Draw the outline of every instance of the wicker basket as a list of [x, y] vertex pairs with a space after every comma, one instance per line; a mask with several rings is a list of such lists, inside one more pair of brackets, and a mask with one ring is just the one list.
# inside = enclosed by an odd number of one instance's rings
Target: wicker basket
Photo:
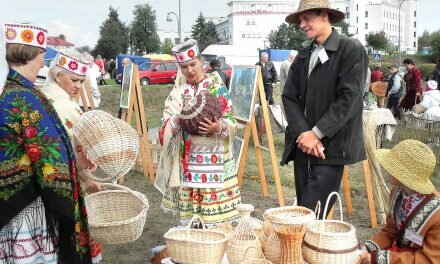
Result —
[[127, 123], [119, 119], [114, 117], [102, 110], [94, 110], [83, 113], [73, 128], [73, 134], [76, 141], [84, 147], [88, 154], [99, 166], [105, 173], [99, 176], [95, 175], [92, 179], [102, 182], [108, 182], [116, 180], [128, 173], [135, 163], [139, 149], [139, 139], [136, 131]]
[[[254, 247], [250, 247], [246, 249], [244, 258], [245, 260], [240, 264], [272, 264], [272, 262], [267, 260], [266, 259], [263, 253], [258, 248]], [[256, 258], [250, 257], [248, 256], [248, 252], [252, 249], [254, 249], [261, 257]]]
[[[164, 234], [169, 255], [174, 262], [189, 264], [220, 264], [224, 255], [228, 238], [226, 234], [218, 231], [206, 230], [203, 220], [198, 215], [194, 215], [188, 225], [188, 229], [183, 230], [181, 229], [172, 228]], [[203, 229], [189, 229], [196, 218], [202, 223]]]
[[334, 194], [338, 197], [341, 220], [315, 220], [307, 225], [307, 229], [302, 248], [304, 260], [311, 264], [326, 263], [352, 264], [357, 263], [359, 257], [358, 244], [355, 227], [350, 224], [343, 221], [341, 200], [337, 192], [333, 192], [329, 196], [326, 203], [323, 215], [326, 215], [330, 199]]
[[103, 183], [102, 186], [106, 190], [85, 196], [85, 201], [88, 213], [88, 220], [91, 236], [97, 241], [103, 244], [118, 244], [130, 242], [139, 238], [143, 231], [149, 206], [148, 199], [141, 193], [133, 191], [126, 187], [115, 184]]

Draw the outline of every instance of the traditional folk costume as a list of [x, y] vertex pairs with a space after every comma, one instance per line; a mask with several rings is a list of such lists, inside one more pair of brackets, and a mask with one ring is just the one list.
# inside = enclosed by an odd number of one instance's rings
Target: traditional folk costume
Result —
[[[385, 169], [404, 185], [416, 192], [408, 195], [402, 187], [394, 187], [391, 192], [390, 199], [390, 212], [388, 213], [386, 226], [369, 240], [365, 244], [371, 255], [371, 263], [409, 263], [413, 264], [434, 263], [440, 263], [440, 200], [439, 193], [435, 191], [434, 187], [428, 178], [435, 168], [435, 156], [424, 143], [413, 140], [404, 140], [387, 153], [379, 153], [378, 158]], [[430, 153], [426, 156], [423, 152]]]
[[[91, 263], [86, 209], [77, 178], [75, 156], [67, 134], [49, 100], [28, 80], [13, 69], [9, 69], [8, 77], [0, 96], [0, 213], [0, 263]], [[46, 44], [47, 30], [30, 25], [5, 24], [6, 42], [13, 44], [23, 44], [45, 49]], [[0, 65], [5, 58], [2, 54]], [[2, 44], [0, 50], [5, 48]], [[4, 84], [0, 83], [0, 89]]]
[[[73, 127], [75, 123], [79, 118], [83, 112], [80, 108], [76, 100], [71, 96], [51, 78], [48, 78], [46, 84], [42, 89], [42, 91], [53, 105], [64, 127], [67, 132], [72, 145], [74, 148], [74, 153], [76, 154], [75, 144], [73, 141]], [[88, 66], [79, 61], [72, 58], [60, 52], [56, 60], [57, 63], [51, 67], [59, 67], [69, 73], [85, 78]], [[102, 258], [102, 250], [100, 244], [93, 241], [90, 243], [91, 249], [92, 263], [98, 263]], [[74, 69], [70, 68], [71, 65]], [[79, 172], [80, 175], [83, 172]]]
[[[235, 135], [236, 121], [233, 115], [230, 97], [228, 90], [218, 75], [215, 73], [206, 75], [202, 81], [192, 84], [184, 82], [177, 78], [173, 89], [166, 100], [162, 126], [159, 132], [163, 150], [155, 183], [156, 188], [163, 193], [162, 207], [165, 212], [179, 213], [181, 222], [184, 226], [194, 214], [200, 215], [208, 226], [227, 221], [233, 221], [238, 219], [238, 211], [234, 208], [241, 202], [241, 198], [232, 155], [232, 141]], [[210, 136], [189, 135], [174, 123], [174, 118], [181, 113], [184, 97], [189, 96], [193, 97], [203, 92], [207, 92], [219, 99], [221, 105], [223, 129], [219, 134]], [[197, 45], [176, 55], [178, 62], [185, 62], [197, 57], [198, 53]]]
[[[421, 84], [422, 78], [422, 74], [420, 70], [415, 66], [412, 69], [407, 72], [404, 76], [404, 80], [406, 83], [406, 93], [402, 100], [401, 101], [399, 107], [405, 110], [411, 110], [414, 105], [420, 103], [420, 97], [423, 93]], [[417, 93], [421, 94], [418, 98]]]

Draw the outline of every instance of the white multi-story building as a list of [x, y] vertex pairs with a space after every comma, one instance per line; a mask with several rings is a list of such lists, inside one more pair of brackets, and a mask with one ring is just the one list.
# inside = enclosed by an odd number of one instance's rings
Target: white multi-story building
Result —
[[[179, 43], [179, 36], [178, 32], [168, 31], [158, 30], [157, 33], [159, 37], [161, 43], [163, 43], [167, 40], [170, 40], [173, 45]], [[191, 38], [191, 32], [183, 32], [182, 30], [182, 37], [183, 41], [185, 41]]]
[[[365, 45], [366, 43], [365, 39], [368, 33], [373, 32], [384, 31], [389, 41], [398, 47], [399, 29], [399, 4], [402, 3], [400, 10], [401, 36], [401, 51], [411, 48], [417, 50], [417, 12], [418, 0], [396, 0], [331, 0], [332, 7], [346, 13], [346, 22], [350, 24], [349, 31]], [[280, 24], [283, 23], [286, 16], [298, 8], [299, 0], [231, 0], [228, 4], [229, 9], [227, 19], [216, 24], [216, 28], [219, 35], [221, 44], [245, 45], [258, 48], [264, 48], [267, 41], [267, 37], [271, 30], [277, 29]]]

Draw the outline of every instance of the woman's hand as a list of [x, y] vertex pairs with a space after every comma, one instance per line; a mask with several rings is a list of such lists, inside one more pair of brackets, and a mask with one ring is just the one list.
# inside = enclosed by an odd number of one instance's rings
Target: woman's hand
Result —
[[97, 169], [98, 165], [96, 162], [87, 155], [85, 150], [82, 145], [77, 145], [76, 150], [77, 155], [76, 156], [77, 166], [79, 170], [88, 169], [92, 172], [93, 172]]
[[223, 129], [222, 125], [215, 116], [214, 121], [214, 122], [213, 122], [206, 118], [204, 118], [205, 122], [200, 122], [200, 124], [199, 129], [201, 134], [206, 134], [210, 135], [212, 134], [216, 134], [220, 133]]
[[89, 179], [84, 182], [84, 186], [86, 193], [91, 194], [93, 193], [102, 191], [102, 187], [100, 183], [90, 179]]

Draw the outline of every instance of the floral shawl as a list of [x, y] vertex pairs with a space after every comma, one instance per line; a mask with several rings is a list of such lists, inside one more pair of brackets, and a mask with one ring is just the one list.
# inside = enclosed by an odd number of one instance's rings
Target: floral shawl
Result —
[[[76, 163], [68, 135], [50, 101], [26, 79], [11, 68], [0, 101], [0, 196], [0, 229], [4, 226], [28, 205], [41, 195], [44, 204], [50, 237], [46, 239], [56, 238], [59, 242], [57, 250], [60, 263], [90, 263], [89, 235], [86, 209], [77, 178]], [[15, 245], [3, 245], [11, 247]]]

